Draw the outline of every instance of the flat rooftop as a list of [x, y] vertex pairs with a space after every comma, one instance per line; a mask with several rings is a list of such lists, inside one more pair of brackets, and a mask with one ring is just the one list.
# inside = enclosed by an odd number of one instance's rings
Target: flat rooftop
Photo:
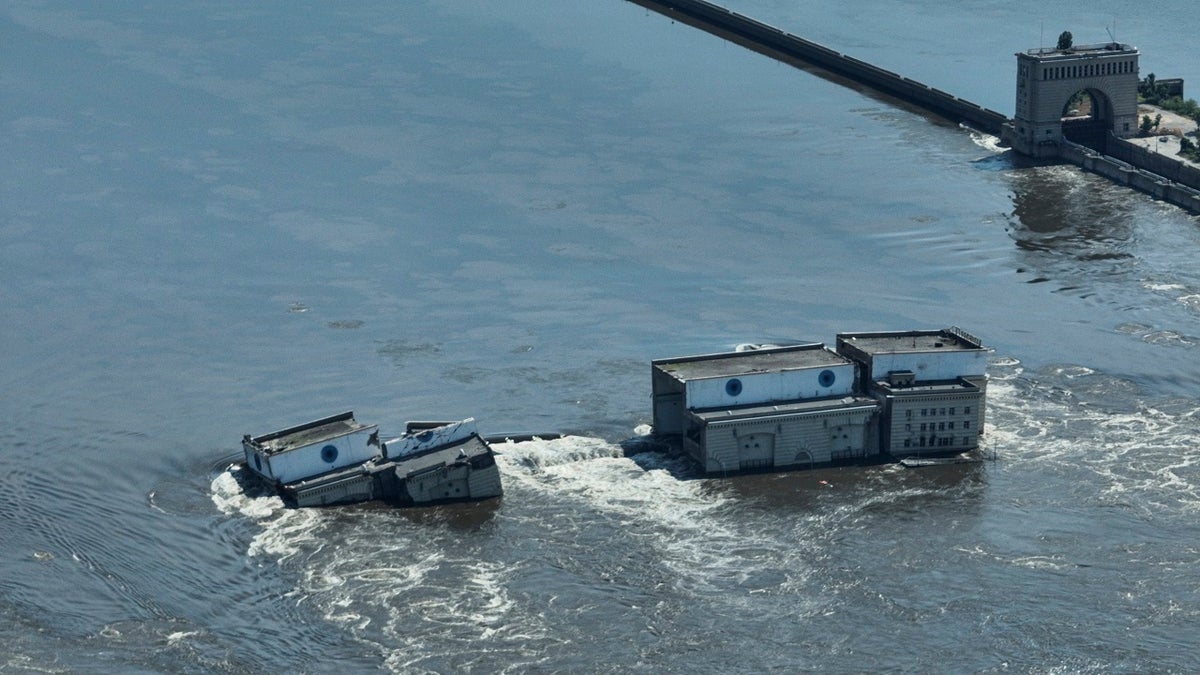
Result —
[[979, 339], [956, 328], [951, 329], [914, 331], [851, 333], [838, 334], [837, 338], [840, 345], [844, 343], [858, 349], [867, 354], [917, 353], [941, 351], [976, 351], [984, 349]]
[[353, 417], [351, 411], [252, 438], [248, 440], [267, 454], [274, 454], [311, 445], [368, 429], [373, 429], [378, 425], [368, 425], [357, 422]]
[[852, 363], [849, 359], [828, 349], [821, 342], [803, 345], [674, 358], [653, 361], [652, 365], [682, 381], [805, 369]]
[[747, 419], [759, 419], [779, 415], [815, 414], [823, 412], [842, 411], [853, 409], [876, 409], [879, 404], [875, 399], [861, 396], [847, 396], [845, 397], [774, 404], [762, 404], [743, 407], [726, 407], [689, 411], [690, 415], [709, 423]]
[[1050, 59], [1060, 59], [1075, 58], [1087, 56], [1099, 56], [1109, 54], [1130, 54], [1138, 52], [1135, 46], [1127, 44], [1114, 42], [1082, 45], [1073, 45], [1070, 49], [1062, 50], [1053, 47], [1029, 49], [1021, 53], [1041, 60]]
[[909, 386], [892, 386], [885, 380], [877, 381], [874, 385], [899, 396], [908, 395], [933, 394], [961, 394], [981, 391], [979, 387], [968, 381], [962, 379], [955, 381], [947, 381], [919, 383]]

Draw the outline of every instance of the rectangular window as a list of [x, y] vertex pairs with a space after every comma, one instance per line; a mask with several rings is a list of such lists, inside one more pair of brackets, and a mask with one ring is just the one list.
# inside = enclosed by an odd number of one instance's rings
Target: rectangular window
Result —
[[911, 447], [911, 439], [906, 439], [904, 440], [904, 444], [903, 444], [905, 448]]
[[956, 413], [956, 408], [954, 407], [950, 407], [949, 410], [949, 414], [951, 415], [955, 415]]
[[954, 430], [955, 426], [955, 422], [953, 421], [952, 421], [948, 423], [948, 427], [950, 430]]
[[938, 430], [941, 431], [945, 431], [945, 422], [939, 422], [938, 425]]
[[912, 424], [905, 424], [905, 431], [911, 431]]
[[919, 428], [920, 432], [925, 432], [926, 430], [926, 423], [921, 423]]
[[970, 421], [964, 421], [963, 424], [963, 428], [965, 429], [969, 429], [971, 424]]
[[971, 408], [968, 406], [964, 408], [964, 413], [965, 415], [969, 415], [971, 412]]

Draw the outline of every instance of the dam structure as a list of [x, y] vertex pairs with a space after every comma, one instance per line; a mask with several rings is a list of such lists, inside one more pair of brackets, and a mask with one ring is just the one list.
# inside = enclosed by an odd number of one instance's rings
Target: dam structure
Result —
[[[1032, 49], [1018, 54], [1015, 119], [1004, 124], [1002, 138], [1016, 151], [1031, 157], [1057, 157], [1064, 139], [1102, 150], [1109, 133], [1118, 138], [1132, 137], [1138, 134], [1137, 88], [1139, 51], [1130, 45], [1112, 42], [1105, 44], [1075, 46], [1063, 49], [1054, 48]], [[1084, 94], [1088, 97], [1090, 115], [1083, 115], [1069, 109], [1073, 99], [1082, 101]]]
[[[628, 1], [791, 65], [816, 67], [959, 124], [996, 136], [1016, 153], [1036, 161], [1065, 161], [1190, 211], [1200, 214], [1200, 169], [1178, 159], [1149, 151], [1125, 139], [1138, 135], [1138, 49], [1115, 41], [1102, 44], [1033, 49], [1017, 53], [1016, 113], [1013, 118], [761, 22], [705, 0], [628, 0]], [[1089, 104], [1086, 115], [1073, 104], [1086, 99]]]

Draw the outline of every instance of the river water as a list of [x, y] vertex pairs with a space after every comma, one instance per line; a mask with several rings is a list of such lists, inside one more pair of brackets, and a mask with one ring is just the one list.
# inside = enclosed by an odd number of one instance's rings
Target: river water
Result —
[[[621, 0], [361, 3], [297, 7], [290, 3], [53, 3], [13, 0], [0, 10], [0, 453], [0, 672], [1111, 672], [1195, 672], [1200, 666], [1200, 270], [1200, 219], [1070, 167], [1024, 165], [981, 135], [748, 51]], [[627, 444], [650, 424], [650, 359], [726, 350], [742, 342], [833, 341], [836, 332], [940, 327], [958, 324], [992, 346], [985, 451], [995, 462], [917, 471], [885, 466], [701, 480], [686, 462]], [[814, 7], [776, 0], [737, 0], [736, 10], [1009, 114], [1017, 52], [1072, 30], [1078, 43], [1106, 41], [1105, 26], [1142, 50], [1142, 71], [1200, 82], [1200, 63], [1182, 1], [1136, 19], [1119, 2], [1092, 3], [1084, 26], [1075, 3], [882, 1]], [[397, 435], [406, 419], [477, 417], [484, 431], [566, 431], [565, 439], [498, 445], [506, 495], [493, 502], [404, 511], [374, 506], [294, 511], [238, 482], [238, 439], [347, 409]]]

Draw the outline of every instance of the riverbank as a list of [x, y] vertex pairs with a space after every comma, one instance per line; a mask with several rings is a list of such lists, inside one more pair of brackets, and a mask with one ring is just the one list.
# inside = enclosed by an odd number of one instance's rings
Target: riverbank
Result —
[[1127, 139], [1131, 143], [1138, 145], [1150, 151], [1174, 158], [1191, 166], [1200, 168], [1200, 163], [1188, 159], [1179, 155], [1181, 138], [1197, 129], [1197, 121], [1153, 105], [1142, 104], [1138, 105], [1138, 117], [1140, 121], [1146, 115], [1152, 119], [1161, 114], [1161, 120], [1154, 135]]

